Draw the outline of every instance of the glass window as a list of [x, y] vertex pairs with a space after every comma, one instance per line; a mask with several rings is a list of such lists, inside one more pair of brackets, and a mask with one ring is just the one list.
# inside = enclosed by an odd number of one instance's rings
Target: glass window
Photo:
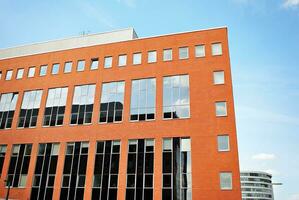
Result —
[[118, 122], [122, 121], [123, 111], [124, 100], [124, 96], [125, 82], [124, 81], [121, 81], [117, 82], [103, 83], [102, 87], [102, 91], [100, 107], [100, 115], [99, 122], [102, 123], [109, 123]]
[[53, 63], [52, 70], [52, 74], [54, 75], [59, 73], [59, 68], [60, 64], [56, 64], [58, 63], [54, 64]]
[[28, 77], [31, 78], [29, 77], [34, 77], [35, 75], [35, 67], [30, 67], [28, 73]]
[[172, 59], [172, 49], [164, 49], [163, 52], [163, 61], [171, 61]]
[[6, 72], [6, 76], [5, 80], [11, 80], [12, 78], [13, 70], [9, 70]]
[[157, 62], [157, 51], [149, 51], [148, 54], [148, 63], [152, 63]]
[[198, 57], [205, 57], [205, 45], [199, 45], [195, 46], [195, 56]]
[[104, 60], [104, 68], [111, 68], [112, 66], [112, 56], [107, 56], [109, 57], [105, 57]]
[[222, 44], [220, 43], [216, 43], [212, 44], [212, 55], [214, 56], [218, 55], [222, 55]]
[[4, 94], [1, 94], [0, 103], [0, 129], [6, 129], [11, 128], [16, 105], [17, 103], [18, 97], [18, 93], [8, 93]]
[[216, 116], [227, 116], [227, 109], [226, 102], [217, 102], [215, 103], [216, 109]]
[[98, 69], [99, 61], [99, 59], [98, 58], [94, 58], [92, 59], [91, 60], [91, 64], [90, 69], [93, 70]]
[[40, 76], [45, 76], [47, 73], [47, 65], [42, 65], [40, 68]]
[[229, 141], [229, 136], [227, 135], [219, 135], [218, 137], [217, 135], [218, 145], [218, 151], [228, 151], [230, 150]]
[[131, 112], [130, 120], [134, 121], [138, 121], [151, 120], [155, 119], [156, 99], [156, 79], [154, 78], [150, 78], [148, 79], [133, 80], [132, 82], [131, 97], [131, 103], [130, 114]]
[[17, 75], [16, 79], [22, 79], [22, 77], [23, 79], [24, 69], [18, 69], [17, 71]]
[[140, 53], [134, 53], [133, 56], [133, 65], [141, 64], [142, 56], [142, 54]]
[[230, 172], [221, 172], [220, 175], [220, 188], [223, 190], [231, 190], [232, 188], [232, 173]]
[[2, 78], [2, 71], [0, 71], [0, 81]]
[[127, 55], [119, 55], [118, 60], [118, 66], [125, 66], [127, 63]]
[[19, 187], [25, 187], [26, 185], [26, 183], [27, 175], [22, 175], [20, 176]]
[[84, 71], [85, 67], [85, 60], [79, 60], [77, 64], [77, 70], [78, 72], [83, 71]]
[[189, 57], [189, 48], [187, 47], [180, 47], [179, 50], [179, 59], [188, 59]]
[[6, 155], [7, 145], [0, 145], [0, 178], [1, 176], [4, 163], [5, 155]]
[[72, 70], [72, 62], [68, 61], [70, 62], [65, 62], [64, 69], [64, 73], [70, 73]]
[[165, 119], [186, 118], [190, 117], [190, 107], [189, 86], [189, 75], [181, 75], [177, 76], [163, 77], [163, 118]]
[[214, 73], [213, 71], [214, 83], [215, 84], [217, 85], [218, 84], [224, 84], [225, 82], [224, 75], [224, 71], [216, 71]]

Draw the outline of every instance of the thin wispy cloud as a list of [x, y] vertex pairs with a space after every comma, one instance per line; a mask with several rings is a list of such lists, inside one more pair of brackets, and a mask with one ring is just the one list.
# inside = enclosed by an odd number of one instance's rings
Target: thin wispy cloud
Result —
[[258, 153], [260, 154], [253, 155], [252, 158], [254, 160], [272, 160], [276, 159], [276, 156], [274, 154], [264, 153]]
[[284, 0], [283, 7], [288, 8], [298, 8], [299, 6], [299, 0]]
[[136, 0], [117, 0], [117, 2], [121, 3], [127, 6], [127, 7], [134, 8], [136, 7]]

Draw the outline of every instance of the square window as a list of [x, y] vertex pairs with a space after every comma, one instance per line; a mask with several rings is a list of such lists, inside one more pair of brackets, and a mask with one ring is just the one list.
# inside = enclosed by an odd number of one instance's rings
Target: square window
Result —
[[23, 79], [24, 69], [18, 69], [17, 71], [17, 75], [16, 79], [22, 79], [22, 77]]
[[107, 56], [109, 57], [105, 57], [104, 60], [104, 68], [111, 68], [112, 66], [112, 56]]
[[219, 135], [218, 137], [217, 135], [218, 145], [218, 151], [229, 151], [230, 149], [229, 140], [229, 136], [227, 135]]
[[214, 73], [213, 71], [214, 83], [215, 85], [220, 84], [224, 84], [225, 82], [224, 75], [224, 71], [215, 71]]
[[187, 47], [180, 47], [179, 50], [179, 59], [188, 59], [189, 57], [189, 48]]
[[195, 56], [198, 57], [205, 57], [205, 45], [199, 45], [195, 46]]
[[127, 55], [119, 55], [118, 62], [118, 66], [125, 66], [127, 62]]
[[25, 187], [26, 185], [26, 183], [27, 175], [20, 175], [19, 183], [19, 187]]
[[6, 73], [6, 77], [5, 80], [11, 80], [12, 78], [13, 71], [12, 70], [8, 70]]
[[149, 51], [148, 54], [148, 63], [152, 63], [157, 62], [157, 51]]
[[79, 60], [77, 64], [77, 70], [78, 72], [83, 71], [84, 71], [85, 67], [85, 60]]
[[142, 56], [142, 54], [140, 53], [134, 53], [133, 56], [133, 65], [136, 65], [141, 64]]
[[60, 65], [56, 63], [57, 64], [53, 64], [52, 69], [52, 74], [54, 75], [59, 73], [59, 67]]
[[72, 70], [72, 62], [65, 62], [64, 69], [64, 73], [70, 73]]
[[172, 49], [164, 49], [163, 52], [163, 61], [171, 61], [172, 59]]
[[222, 55], [222, 44], [220, 43], [215, 43], [213, 44], [212, 45], [212, 54], [213, 56]]
[[190, 138], [182, 138], [181, 141], [181, 150], [182, 152], [186, 152], [191, 151], [191, 149]]
[[47, 73], [47, 65], [42, 65], [40, 68], [40, 74], [38, 75], [42, 76], [45, 76]]
[[163, 150], [166, 151], [172, 151], [172, 139], [170, 138], [166, 138], [164, 139], [163, 140]]
[[91, 59], [90, 71], [91, 70], [93, 70], [98, 69], [99, 59], [98, 58], [95, 58]]
[[220, 175], [220, 186], [221, 190], [231, 190], [232, 188], [232, 173], [230, 172], [221, 172]]
[[28, 73], [28, 77], [31, 78], [29, 77], [34, 77], [35, 75], [35, 67], [30, 67]]
[[227, 116], [227, 107], [226, 102], [217, 102], [215, 103], [216, 109], [216, 116]]

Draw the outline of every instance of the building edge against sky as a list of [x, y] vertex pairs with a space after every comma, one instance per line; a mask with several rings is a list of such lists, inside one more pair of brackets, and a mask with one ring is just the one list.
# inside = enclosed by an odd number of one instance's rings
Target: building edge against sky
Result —
[[220, 199], [241, 199], [238, 153], [227, 32], [227, 28], [217, 28], [143, 38], [138, 38], [134, 30], [130, 28], [123, 30], [28, 45], [0, 50], [0, 154], [0, 198], [5, 196], [4, 180], [8, 179], [12, 182], [11, 198], [34, 199], [49, 197], [65, 199], [101, 199], [146, 199]]

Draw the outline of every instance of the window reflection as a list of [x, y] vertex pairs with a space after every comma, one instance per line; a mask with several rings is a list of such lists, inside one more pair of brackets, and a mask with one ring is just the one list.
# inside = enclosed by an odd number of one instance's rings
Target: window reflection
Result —
[[8, 93], [6, 94], [2, 94], [0, 100], [0, 129], [12, 128], [11, 127], [16, 105], [18, 97], [18, 93]]

